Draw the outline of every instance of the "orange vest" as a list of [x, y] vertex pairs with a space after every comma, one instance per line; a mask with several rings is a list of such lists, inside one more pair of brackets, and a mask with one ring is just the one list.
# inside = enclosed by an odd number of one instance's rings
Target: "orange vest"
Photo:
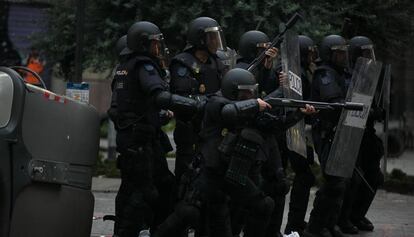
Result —
[[[30, 58], [29, 58], [27, 67], [38, 74], [40, 74], [43, 70], [44, 68], [42, 64], [38, 59]], [[28, 72], [26, 73], [25, 80], [26, 82], [32, 84], [37, 85], [41, 84], [40, 82], [32, 73]]]

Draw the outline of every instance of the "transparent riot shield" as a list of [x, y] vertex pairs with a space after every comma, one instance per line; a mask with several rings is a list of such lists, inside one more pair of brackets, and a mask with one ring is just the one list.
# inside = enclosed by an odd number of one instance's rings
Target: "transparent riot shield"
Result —
[[390, 95], [391, 73], [391, 65], [389, 64], [385, 66], [385, 68], [383, 85], [382, 96], [382, 102], [383, 108], [385, 111], [385, 117], [383, 127], [384, 135], [383, 139], [384, 147], [384, 157], [382, 161], [382, 170], [385, 175], [387, 170], [388, 147], [388, 143], [389, 127], [388, 128], [390, 109]]
[[[302, 82], [300, 76], [301, 76], [300, 53], [298, 36], [296, 32], [288, 30], [285, 35], [284, 40], [281, 45], [281, 53], [282, 69], [288, 76], [288, 81], [284, 83], [282, 87], [284, 96], [285, 98], [296, 99], [302, 99]], [[297, 153], [304, 157], [307, 157], [306, 147], [305, 132], [305, 127], [304, 120], [302, 120], [290, 128], [288, 130], [286, 134], [287, 144], [288, 149]], [[292, 111], [293, 109], [285, 108], [286, 112]]]
[[228, 47], [227, 48], [226, 50], [219, 50], [217, 51], [217, 55], [223, 64], [226, 66], [227, 70], [230, 70], [234, 68], [236, 64], [237, 58], [237, 53], [235, 50]]
[[359, 58], [356, 63], [352, 77], [351, 84], [348, 90], [346, 101], [349, 102], [356, 102], [364, 104], [364, 109], [361, 111], [349, 111], [343, 110], [339, 121], [326, 165], [325, 170], [326, 174], [347, 178], [352, 176], [366, 124], [373, 98], [381, 71], [382, 63], [380, 62], [364, 58]]

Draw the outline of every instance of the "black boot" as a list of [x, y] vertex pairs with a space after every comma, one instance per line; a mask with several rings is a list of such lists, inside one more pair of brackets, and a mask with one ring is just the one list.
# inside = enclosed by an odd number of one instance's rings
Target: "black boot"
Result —
[[348, 220], [342, 220], [344, 221], [339, 221], [338, 225], [341, 231], [346, 234], [358, 234], [358, 228], [354, 225]]
[[374, 229], [374, 227], [371, 221], [370, 221], [365, 217], [362, 218], [358, 220], [352, 220], [352, 222], [359, 230], [364, 231], [373, 231]]
[[345, 237], [345, 236], [341, 231], [339, 227], [335, 225], [334, 227], [330, 228], [329, 229], [330, 232], [332, 237]]

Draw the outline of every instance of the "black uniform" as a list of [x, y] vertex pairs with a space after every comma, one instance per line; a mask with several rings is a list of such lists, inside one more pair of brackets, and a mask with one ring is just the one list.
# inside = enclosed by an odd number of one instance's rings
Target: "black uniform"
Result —
[[[282, 109], [275, 108], [272, 112], [273, 116], [277, 117], [282, 121], [279, 125], [279, 131], [273, 138], [269, 140], [269, 149], [273, 149], [264, 166], [263, 173], [264, 180], [263, 191], [274, 199], [275, 205], [266, 234], [266, 237], [279, 236], [283, 218], [285, 202], [285, 197], [289, 190], [289, 186], [285, 172], [285, 166], [283, 161], [292, 160], [292, 168], [300, 174], [294, 183], [296, 186], [295, 193], [297, 193], [297, 198], [302, 202], [294, 200], [297, 203], [295, 211], [298, 209], [299, 214], [292, 212], [291, 215], [297, 219], [301, 219], [292, 215], [302, 215], [303, 209], [303, 203], [306, 201], [304, 212], [301, 225], [303, 229], [303, 220], [306, 213], [307, 203], [306, 190], [297, 189], [299, 185], [307, 187], [309, 196], [309, 190], [313, 183], [313, 177], [308, 164], [306, 164], [307, 169], [302, 167], [300, 163], [307, 162], [303, 157], [297, 157], [297, 154], [288, 150], [286, 145], [285, 134], [286, 129], [293, 125], [304, 117], [300, 114], [296, 113], [285, 116]], [[261, 65], [256, 71], [255, 76], [259, 84], [259, 94], [265, 94], [274, 97], [282, 97], [283, 95], [279, 86], [276, 70], [271, 69], [267, 69]], [[236, 67], [245, 68], [249, 65], [248, 60], [240, 58]], [[308, 83], [306, 86], [310, 86]], [[312, 179], [309, 179], [310, 175]]]
[[[374, 127], [375, 121], [381, 120], [383, 117], [382, 109], [374, 106], [371, 114], [368, 119], [365, 131], [361, 144], [361, 148], [358, 157], [357, 165], [363, 173], [364, 177], [375, 191], [375, 193], [384, 181], [384, 176], [381, 171], [380, 166], [380, 161], [384, 153], [384, 146], [381, 139], [376, 135]], [[359, 183], [358, 187], [355, 192], [355, 198], [350, 217], [351, 221], [359, 228], [361, 229], [361, 222], [365, 217], [370, 206], [375, 196], [363, 182], [360, 180], [356, 183]]]
[[[376, 105], [377, 97], [374, 98], [370, 113], [368, 117], [365, 130], [362, 139], [354, 172], [347, 185], [347, 190], [345, 194], [344, 201], [338, 223], [344, 233], [356, 233], [360, 230], [367, 231], [372, 231], [374, 227], [373, 225], [365, 216], [375, 196], [377, 189], [384, 183], [384, 177], [380, 168], [380, 161], [384, 153], [384, 146], [382, 140], [376, 135], [376, 131], [374, 127], [376, 121], [381, 121], [384, 117], [384, 110]], [[369, 188], [363, 179], [364, 178], [370, 187]]]
[[[376, 135], [376, 131], [374, 127], [376, 121], [383, 119], [383, 110], [374, 104], [371, 108], [371, 112], [368, 118], [356, 164], [356, 168], [362, 173], [358, 174], [356, 170], [348, 183], [343, 205], [341, 210], [341, 214], [339, 218], [339, 225], [343, 231], [349, 232], [356, 228], [349, 225], [351, 223], [359, 229], [362, 230], [372, 230], [373, 228], [372, 223], [363, 223], [366, 222], [365, 216], [375, 196], [378, 187], [383, 184], [384, 178], [380, 168], [380, 161], [384, 153], [384, 147], [381, 139]], [[375, 193], [373, 193], [362, 179], [360, 175], [364, 177]]]
[[[309, 166], [314, 162], [313, 149], [311, 145], [307, 144], [307, 157], [303, 157], [295, 152], [288, 151], [287, 154], [290, 165], [295, 174], [292, 186], [287, 224], [284, 233], [289, 234], [293, 231], [298, 232], [301, 236], [306, 226], [306, 222], [304, 221], [308, 204], [310, 190], [316, 180]], [[312, 70], [310, 68], [317, 54], [317, 49], [312, 39], [304, 35], [298, 35], [300, 54], [301, 75], [302, 89], [302, 98], [309, 101], [311, 93]], [[312, 120], [311, 116], [305, 116], [305, 124], [311, 125]]]
[[[166, 175], [168, 175], [168, 169], [166, 161], [162, 156], [158, 130], [160, 129], [159, 116], [159, 109], [153, 105], [153, 95], [156, 91], [165, 90], [167, 86], [160, 76], [161, 70], [155, 65], [157, 65], [151, 58], [142, 56], [132, 56], [125, 62], [120, 64], [117, 69], [114, 79], [114, 88], [113, 97], [117, 107], [112, 105], [111, 110], [112, 112], [111, 117], [114, 121], [117, 131], [117, 151], [121, 154], [118, 158], [118, 166], [121, 171], [122, 182], [116, 198], [116, 216], [118, 221], [115, 229], [119, 230], [119, 235], [122, 236], [137, 234], [141, 229], [148, 228], [152, 223], [154, 215], [151, 206], [158, 197], [158, 192], [154, 185], [154, 178], [153, 173], [155, 169], [164, 169]], [[128, 234], [121, 231], [128, 231]]]
[[269, 155], [267, 137], [254, 127], [249, 127], [249, 124], [255, 124], [255, 116], [258, 112], [257, 100], [253, 99], [234, 103], [220, 96], [215, 96], [208, 101], [200, 135], [202, 139], [201, 146], [201, 152], [205, 160], [205, 167], [202, 171], [201, 177], [204, 182], [203, 191], [207, 208], [208, 229], [210, 236], [233, 236], [230, 226], [230, 221], [228, 201], [237, 206], [241, 206], [247, 209], [249, 214], [245, 221], [244, 236], [264, 236], [268, 220], [273, 208], [273, 200], [262, 193], [260, 188], [261, 180], [261, 166]]
[[[118, 166], [121, 171], [121, 185], [116, 198], [116, 217], [115, 234], [122, 236], [130, 236], [136, 234], [141, 230], [152, 226], [154, 218], [160, 220], [168, 214], [168, 207], [163, 206], [163, 211], [159, 206], [168, 203], [165, 199], [171, 196], [170, 192], [174, 182], [173, 177], [168, 168], [165, 156], [166, 148], [160, 144], [161, 128], [159, 113], [161, 108], [177, 110], [191, 110], [194, 114], [197, 109], [196, 104], [191, 100], [167, 93], [168, 85], [162, 78], [162, 71], [151, 57], [132, 54], [127, 60], [119, 65], [116, 71], [114, 79], [113, 100], [109, 113], [111, 118], [114, 122], [117, 130], [117, 151], [121, 154], [118, 158]], [[165, 213], [154, 212], [155, 209]]]
[[[276, 71], [273, 68], [269, 69], [265, 68], [261, 63], [256, 69], [254, 73], [258, 84], [259, 84], [258, 91], [259, 91], [259, 95], [263, 95], [263, 94], [267, 95], [279, 88], [279, 80], [278, 80]], [[244, 58], [240, 58], [239, 60], [238, 58], [235, 68], [240, 68], [247, 69], [247, 68], [252, 60], [249, 60]]]
[[[280, 137], [284, 135], [283, 131], [295, 123], [303, 117], [300, 117], [292, 123], [290, 121], [285, 123], [280, 123], [279, 132], [277, 136], [272, 136], [272, 139], [268, 139], [268, 147], [272, 150], [264, 166], [263, 173], [264, 182], [263, 185], [263, 189], [267, 195], [268, 195], [275, 201], [275, 207], [270, 220], [266, 234], [267, 237], [275, 236], [279, 235], [282, 222], [285, 203], [285, 196], [288, 192], [289, 188], [283, 166], [282, 161], [280, 148], [278, 142]], [[258, 85], [258, 91], [260, 95], [269, 95], [273, 97], [281, 97], [282, 95], [281, 91], [277, 90], [279, 86], [279, 82], [276, 71], [272, 68], [268, 69], [261, 64], [254, 72]], [[245, 58], [240, 58], [236, 64], [236, 68], [241, 68], [246, 69], [252, 60]], [[236, 234], [240, 233], [242, 221], [237, 226], [237, 221], [232, 220], [234, 232]], [[284, 120], [281, 111], [276, 108], [272, 112], [272, 114], [282, 120]], [[234, 216], [239, 215], [237, 211], [231, 215]], [[285, 120], [287, 121], [293, 117], [290, 117]]]
[[[313, 148], [307, 145], [308, 157], [304, 157], [292, 151], [287, 151], [287, 154], [290, 165], [295, 174], [291, 190], [289, 208], [288, 219], [285, 231], [286, 234], [290, 234], [293, 230], [302, 233], [306, 226], [305, 217], [309, 200], [310, 190], [315, 182], [315, 178], [310, 167], [313, 162]], [[308, 68], [302, 65], [302, 70], [301, 74], [303, 99], [307, 101], [310, 97], [311, 89], [311, 78], [312, 74]], [[305, 124], [311, 124], [311, 117], [308, 115], [305, 119]]]
[[[312, 212], [309, 221], [308, 230], [313, 233], [320, 233], [325, 228], [332, 229], [336, 224], [337, 216], [340, 210], [345, 189], [346, 181], [344, 178], [328, 175], [324, 171], [326, 163], [335, 133], [335, 130], [342, 110], [335, 110], [333, 111], [320, 111], [315, 117], [315, 121], [312, 128], [314, 145], [317, 153], [321, 168], [325, 181], [317, 192]], [[336, 69], [330, 65], [324, 64], [315, 71], [312, 83], [312, 101], [331, 102], [343, 102], [346, 96], [348, 86], [350, 77], [343, 69]]]
[[[171, 62], [170, 68], [171, 76], [171, 80], [170, 84], [171, 88], [171, 92], [184, 96], [188, 96], [197, 100], [206, 100], [206, 95], [217, 92], [220, 88], [221, 79], [224, 72], [224, 66], [216, 55], [210, 55], [206, 63], [201, 63], [194, 55], [192, 50], [176, 55]], [[198, 134], [200, 130], [201, 117], [194, 118], [190, 121], [186, 119], [187, 115], [178, 113], [176, 116], [176, 127], [174, 131], [174, 140], [176, 144], [175, 174], [178, 180], [186, 170], [188, 166], [197, 153], [198, 145]]]

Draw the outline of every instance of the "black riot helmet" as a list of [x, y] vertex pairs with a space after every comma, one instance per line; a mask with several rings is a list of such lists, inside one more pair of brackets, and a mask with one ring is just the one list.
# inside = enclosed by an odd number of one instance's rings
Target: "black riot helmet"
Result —
[[251, 31], [245, 32], [241, 37], [239, 43], [239, 53], [241, 57], [246, 59], [250, 61], [257, 57], [257, 56], [261, 51], [266, 49], [270, 44], [270, 40], [268, 36], [264, 33], [260, 31], [253, 30]]
[[344, 68], [348, 67], [349, 63], [348, 58], [348, 44], [347, 46], [346, 41], [342, 36], [336, 35], [329, 35], [324, 38], [321, 44], [319, 53], [321, 58], [324, 63], [330, 64], [337, 67]]
[[315, 62], [318, 57], [318, 51], [317, 47], [314, 43], [314, 41], [309, 37], [304, 35], [300, 35], [298, 36], [300, 51], [301, 65], [304, 67], [308, 67], [311, 63]]
[[374, 47], [372, 42], [368, 37], [362, 36], [354, 36], [349, 42], [350, 46], [349, 47], [349, 52], [351, 61], [351, 65], [352, 67], [355, 63], [358, 57], [363, 57], [368, 58], [374, 60], [376, 60], [374, 51]]
[[190, 23], [187, 34], [187, 39], [189, 46], [186, 48], [193, 48], [207, 50], [212, 54], [216, 54], [217, 50], [226, 50], [226, 44], [224, 36], [221, 28], [217, 21], [211, 18], [207, 17], [200, 17], [195, 19]]
[[157, 58], [159, 60], [162, 67], [166, 67], [166, 62], [168, 58], [169, 53], [165, 43], [163, 35], [158, 27], [154, 24], [150, 22], [146, 21], [140, 21], [133, 24], [129, 29], [127, 35], [127, 47], [123, 50], [121, 54], [125, 54], [136, 53], [148, 55], [148, 56]]
[[124, 35], [118, 39], [115, 45], [114, 51], [116, 56], [120, 56], [122, 51], [127, 47], [127, 35]]
[[243, 100], [248, 99], [257, 98], [257, 91], [258, 85], [255, 78], [253, 74], [247, 70], [239, 68], [235, 68], [227, 72], [222, 80], [221, 89], [222, 95], [226, 98], [230, 100]]

